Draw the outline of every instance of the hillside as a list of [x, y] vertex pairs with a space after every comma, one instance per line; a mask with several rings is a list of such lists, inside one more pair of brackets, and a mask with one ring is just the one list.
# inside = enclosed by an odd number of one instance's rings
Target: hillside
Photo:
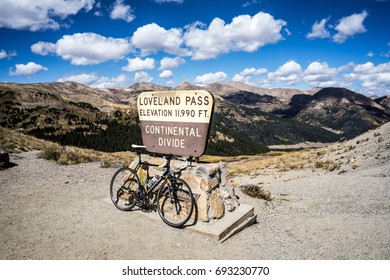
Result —
[[[270, 89], [256, 88], [240, 83], [212, 84], [206, 87], [215, 97], [215, 107], [207, 153], [221, 155], [255, 154], [267, 151], [266, 146], [292, 144], [304, 142], [334, 142], [343, 137], [350, 138], [386, 122], [390, 119], [385, 107], [365, 97], [344, 89], [315, 89], [306, 92], [292, 89]], [[24, 84], [0, 83], [0, 106], [1, 126], [13, 129], [41, 138], [57, 142], [63, 145], [72, 145], [110, 152], [128, 150], [132, 143], [141, 143], [136, 104], [138, 94], [145, 91], [199, 89], [203, 88], [186, 82], [174, 88], [147, 83], [137, 83], [126, 89], [96, 89], [72, 82], [55, 83]]]
[[362, 95], [343, 88], [325, 88], [312, 95], [296, 95], [292, 97], [287, 109], [274, 112], [284, 117], [290, 118], [316, 126], [325, 128], [339, 133], [343, 137], [350, 139], [366, 131], [377, 127], [389, 121], [390, 115], [388, 110], [368, 97]]
[[[238, 136], [248, 140], [247, 141], [251, 140], [255, 143], [261, 143], [268, 146], [274, 143], [283, 144], [289, 144], [305, 142], [330, 142], [337, 141], [339, 138], [337, 134], [315, 126], [298, 122], [293, 119], [282, 118], [269, 113], [260, 111], [258, 108], [251, 108], [231, 103], [217, 96], [217, 104], [213, 118], [213, 129], [211, 133], [212, 137], [217, 132], [224, 135], [226, 139], [233, 139]], [[252, 147], [248, 147], [250, 150]]]
[[[0, 84], [0, 111], [1, 119], [0, 126], [15, 129], [26, 134], [33, 135], [39, 138], [50, 140], [65, 145], [71, 145], [111, 152], [129, 149], [131, 143], [140, 142], [140, 132], [137, 120], [137, 112], [130, 110], [129, 106], [116, 102], [109, 101], [105, 96], [98, 94], [102, 90], [97, 90], [74, 83], [32, 84], [22, 85], [8, 84]], [[105, 113], [107, 106], [113, 111]]]

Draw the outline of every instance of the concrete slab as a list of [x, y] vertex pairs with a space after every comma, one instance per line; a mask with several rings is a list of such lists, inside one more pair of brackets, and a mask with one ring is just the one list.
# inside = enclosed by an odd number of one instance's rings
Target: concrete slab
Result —
[[254, 223], [256, 223], [257, 216], [254, 216], [254, 207], [249, 205], [241, 204], [238, 208], [231, 212], [226, 212], [222, 219], [216, 219], [209, 222], [199, 222], [196, 224], [191, 226], [187, 226], [186, 229], [190, 230], [206, 235], [215, 239], [224, 241], [235, 234]]

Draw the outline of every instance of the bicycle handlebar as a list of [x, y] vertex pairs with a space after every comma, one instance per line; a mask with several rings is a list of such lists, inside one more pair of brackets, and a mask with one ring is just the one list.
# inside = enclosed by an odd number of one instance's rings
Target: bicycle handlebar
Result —
[[168, 164], [169, 164], [171, 160], [184, 161], [184, 164], [180, 166], [175, 166], [170, 168], [174, 170], [173, 171], [174, 173], [186, 169], [189, 163], [187, 159], [182, 157], [180, 157], [173, 155], [167, 155], [163, 157], [165, 160], [165, 162], [161, 165], [157, 167], [160, 168], [166, 168]]
[[[187, 168], [188, 164], [192, 161], [192, 157], [190, 157], [187, 159], [183, 157], [179, 157], [172, 154], [171, 154], [163, 156], [163, 157], [165, 160], [166, 161], [162, 164], [157, 166], [157, 168], [166, 168], [170, 161], [173, 160], [184, 161], [184, 163], [182, 166], [171, 168], [175, 170], [172, 172], [178, 172]], [[146, 146], [140, 145], [132, 144], [132, 147], [135, 153], [139, 154], [141, 153], [141, 149], [146, 149]]]

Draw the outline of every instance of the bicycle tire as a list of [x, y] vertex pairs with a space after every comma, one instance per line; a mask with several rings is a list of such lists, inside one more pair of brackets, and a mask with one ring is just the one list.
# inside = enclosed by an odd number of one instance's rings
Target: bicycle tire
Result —
[[180, 178], [176, 178], [168, 182], [166, 182], [160, 187], [157, 193], [157, 206], [158, 212], [162, 220], [168, 225], [172, 227], [178, 228], [182, 226], [189, 221], [192, 215], [194, 207], [194, 199], [193, 194], [190, 187], [185, 181]]
[[113, 203], [117, 209], [124, 211], [129, 211], [135, 206], [137, 201], [135, 196], [137, 191], [139, 187], [139, 180], [137, 175], [133, 171], [133, 170], [127, 167], [124, 167], [117, 170], [113, 176], [110, 185], [110, 196]]

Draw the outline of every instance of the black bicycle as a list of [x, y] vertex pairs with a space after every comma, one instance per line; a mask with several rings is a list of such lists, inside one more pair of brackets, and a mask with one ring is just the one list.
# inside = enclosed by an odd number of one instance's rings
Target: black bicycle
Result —
[[[165, 162], [161, 165], [146, 162], [141, 160], [141, 152], [146, 146], [132, 145], [133, 150], [138, 156], [138, 162], [135, 168], [123, 167], [116, 171], [112, 178], [110, 186], [110, 194], [112, 202], [119, 210], [126, 211], [133, 209], [136, 205], [145, 211], [151, 211], [157, 207], [157, 211], [164, 222], [170, 226], [175, 227], [181, 227], [190, 220], [194, 209], [194, 196], [188, 184], [182, 179], [177, 176], [178, 171], [185, 169], [188, 165], [188, 161], [184, 158], [180, 158], [171, 154], [164, 156]], [[158, 168], [164, 170], [162, 174], [151, 177], [148, 172], [150, 165]], [[185, 161], [185, 164], [175, 170], [171, 168], [171, 160], [178, 160]]]

